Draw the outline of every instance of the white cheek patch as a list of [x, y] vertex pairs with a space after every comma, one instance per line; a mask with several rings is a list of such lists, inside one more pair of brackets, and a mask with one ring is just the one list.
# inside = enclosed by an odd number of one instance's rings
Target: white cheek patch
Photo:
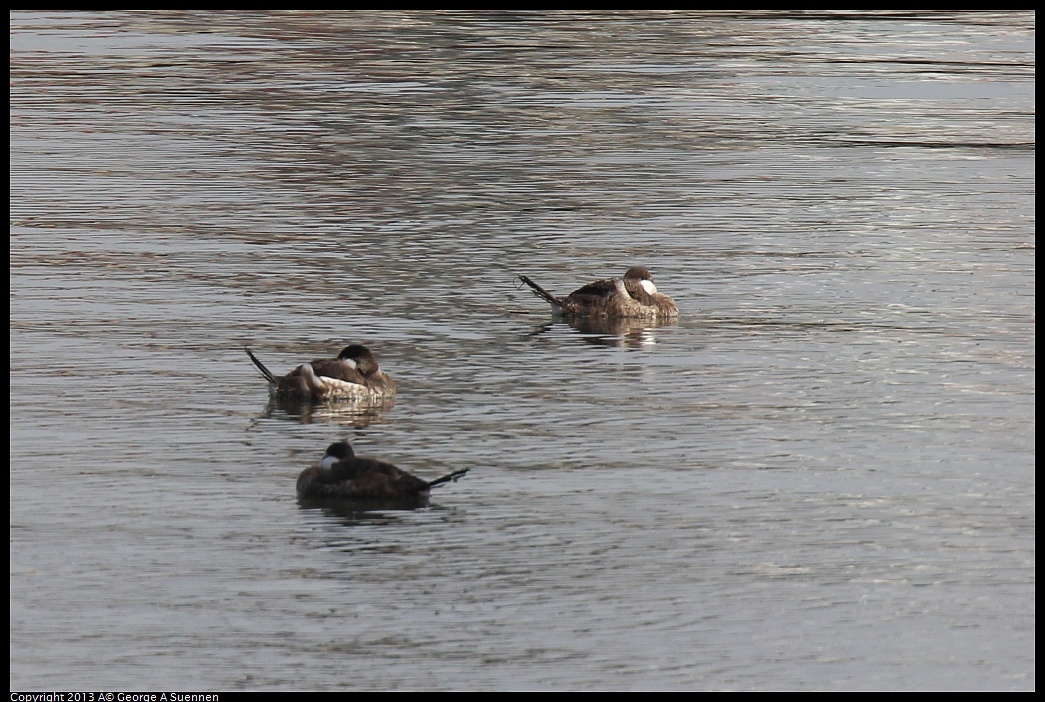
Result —
[[346, 364], [350, 369], [356, 369], [358, 365], [356, 361], [350, 358], [344, 358], [340, 359], [342, 363]]
[[640, 285], [646, 292], [648, 294], [652, 295], [656, 293], [657, 289], [653, 282], [649, 280], [641, 280]]
[[321, 468], [325, 471], [329, 471], [339, 460], [336, 456], [328, 455], [323, 458], [321, 465]]

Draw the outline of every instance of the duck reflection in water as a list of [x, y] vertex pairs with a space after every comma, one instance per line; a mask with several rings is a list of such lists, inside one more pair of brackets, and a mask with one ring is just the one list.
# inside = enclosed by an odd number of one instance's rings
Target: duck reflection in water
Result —
[[657, 329], [677, 324], [677, 319], [654, 320], [630, 319], [565, 318], [540, 325], [527, 336], [537, 336], [553, 331], [557, 327], [564, 324], [580, 333], [585, 342], [593, 345], [622, 348], [649, 349], [657, 344]]
[[271, 396], [261, 418], [276, 419], [304, 424], [321, 423], [329, 423], [361, 428], [384, 421], [384, 416], [395, 404], [395, 397], [384, 398], [362, 402], [327, 402], [315, 401], [308, 398]]
[[356, 456], [348, 441], [340, 441], [329, 445], [320, 464], [304, 469], [297, 481], [297, 495], [303, 504], [347, 503], [362, 509], [412, 509], [428, 505], [431, 488], [451, 482], [455, 482], [470, 469], [459, 469], [434, 480], [424, 480], [385, 462], [376, 459]]
[[677, 318], [665, 319], [614, 319], [610, 320], [586, 318], [564, 320], [568, 325], [582, 334], [585, 341], [595, 345], [628, 348], [649, 348], [657, 344], [657, 328], [677, 324]]

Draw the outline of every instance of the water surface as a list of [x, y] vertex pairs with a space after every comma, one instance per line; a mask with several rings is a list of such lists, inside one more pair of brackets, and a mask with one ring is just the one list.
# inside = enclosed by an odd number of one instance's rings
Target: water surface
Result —
[[[1034, 13], [15, 13], [11, 15], [10, 381], [11, 385], [11, 689], [580, 689], [1034, 689]], [[429, 509], [356, 514], [301, 508], [294, 499], [294, 478], [338, 438], [429, 479], [466, 465], [468, 477], [438, 490]], [[378, 413], [269, 407], [265, 385], [241, 349], [247, 343], [277, 373], [353, 343], [368, 343], [401, 388], [395, 406]], [[557, 293], [646, 264], [683, 311], [677, 324], [593, 330], [552, 322], [546, 305], [515, 280], [522, 272]]]

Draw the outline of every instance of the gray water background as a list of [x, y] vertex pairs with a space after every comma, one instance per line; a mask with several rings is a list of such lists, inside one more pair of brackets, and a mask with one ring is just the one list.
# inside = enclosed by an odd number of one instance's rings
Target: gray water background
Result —
[[[11, 12], [10, 303], [10, 684], [12, 689], [616, 690], [621, 689], [1035, 689], [1034, 271], [1034, 13], [65, 13]], [[436, 492], [430, 509], [357, 515], [299, 507], [294, 478], [338, 438], [427, 478], [467, 465], [469, 476]], [[248, 343], [277, 373], [353, 342], [368, 343], [401, 387], [395, 407], [370, 415], [329, 408], [300, 412], [268, 407], [266, 386], [241, 350]], [[593, 332], [551, 322], [548, 307], [514, 280], [522, 272], [558, 293], [644, 263], [683, 310], [678, 324]]]

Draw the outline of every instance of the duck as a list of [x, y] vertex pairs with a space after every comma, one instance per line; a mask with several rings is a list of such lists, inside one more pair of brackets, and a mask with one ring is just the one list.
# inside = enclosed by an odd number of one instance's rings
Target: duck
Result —
[[381, 370], [373, 353], [364, 345], [352, 344], [343, 349], [335, 359], [319, 359], [303, 364], [281, 377], [275, 376], [253, 353], [250, 348], [245, 347], [246, 352], [254, 364], [269, 383], [271, 394], [280, 399], [374, 401], [393, 398], [396, 393], [396, 386], [392, 378]]
[[436, 479], [428, 481], [413, 475], [389, 463], [376, 459], [356, 456], [348, 441], [337, 441], [328, 447], [320, 464], [305, 469], [299, 476], [296, 486], [299, 499], [307, 501], [327, 501], [380, 502], [390, 505], [412, 507], [426, 505], [431, 488], [450, 482], [455, 482], [468, 472], [468, 468], [460, 469]]
[[520, 275], [519, 279], [533, 290], [534, 294], [552, 304], [553, 315], [571, 318], [585, 317], [607, 319], [622, 319], [631, 318], [655, 320], [673, 320], [679, 316], [678, 307], [672, 298], [658, 291], [650, 271], [646, 266], [633, 266], [626, 271], [623, 277], [598, 280], [584, 286], [565, 297], [555, 296], [524, 275]]

